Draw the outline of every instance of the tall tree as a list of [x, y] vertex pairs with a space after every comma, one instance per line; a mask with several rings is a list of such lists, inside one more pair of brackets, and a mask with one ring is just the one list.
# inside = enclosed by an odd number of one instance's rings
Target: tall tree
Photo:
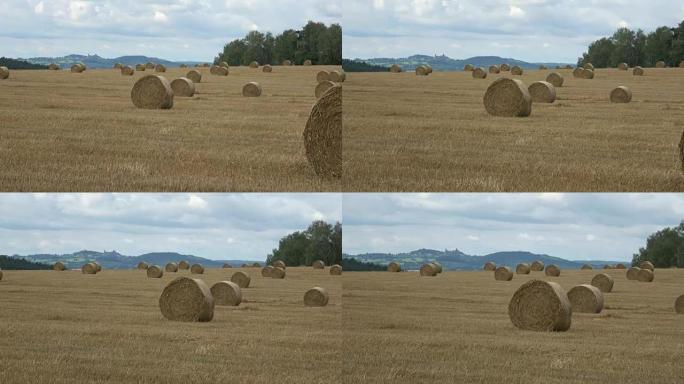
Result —
[[661, 60], [665, 61], [670, 66], [674, 65], [672, 54], [672, 47], [674, 36], [673, 30], [668, 27], [661, 27], [648, 35], [646, 41], [645, 53], [646, 57], [645, 64], [648, 66], [652, 66]]
[[651, 235], [647, 240], [646, 247], [639, 248], [639, 253], [633, 255], [633, 265], [637, 265], [643, 261], [649, 261], [659, 268], [667, 268], [676, 266], [684, 269], [684, 221], [682, 221], [679, 226], [672, 228], [666, 228]]
[[310, 266], [316, 260], [322, 260], [328, 265], [337, 264], [341, 264], [342, 246], [342, 227], [340, 223], [336, 223], [334, 226], [322, 221], [315, 221], [304, 231], [295, 232], [284, 237], [280, 240], [278, 248], [273, 250], [267, 257], [267, 263], [270, 264], [277, 260], [282, 260], [289, 266], [298, 266], [303, 265]]

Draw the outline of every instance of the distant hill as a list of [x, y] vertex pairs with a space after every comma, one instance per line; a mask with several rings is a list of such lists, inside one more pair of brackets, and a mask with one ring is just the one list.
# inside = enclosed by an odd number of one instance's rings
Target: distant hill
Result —
[[150, 62], [157, 64], [161, 64], [169, 68], [178, 67], [182, 64], [192, 66], [200, 62], [175, 62], [153, 57], [141, 56], [124, 56], [116, 58], [107, 59], [96, 55], [78, 55], [74, 54], [63, 57], [39, 57], [23, 59], [31, 63], [46, 66], [52, 63], [59, 64], [62, 69], [68, 69], [74, 64], [79, 63], [83, 63], [89, 68], [112, 68], [116, 63], [120, 63], [133, 66]]
[[26, 69], [41, 70], [47, 69], [47, 65], [35, 64], [24, 60], [20, 60], [3, 57], [0, 57], [0, 66], [4, 66], [11, 70], [22, 70]]
[[479, 56], [461, 60], [450, 58], [444, 55], [440, 56], [415, 55], [405, 58], [387, 58], [355, 59], [351, 62], [361, 63], [365, 63], [372, 66], [377, 66], [387, 68], [394, 64], [398, 64], [405, 71], [414, 71], [417, 66], [423, 64], [428, 64], [436, 71], [462, 71], [466, 64], [471, 64], [477, 67], [482, 67], [486, 68], [492, 65], [500, 65], [505, 63], [511, 66], [517, 65], [525, 69], [538, 69], [542, 64], [550, 68], [567, 65], [570, 63], [532, 63], [510, 58], [504, 58], [497, 56]]
[[554, 264], [564, 269], [579, 269], [584, 263], [589, 264], [597, 269], [601, 268], [606, 264], [616, 264], [621, 261], [602, 261], [598, 260], [586, 261], [571, 261], [543, 254], [537, 254], [521, 251], [498, 252], [482, 256], [467, 255], [457, 249], [441, 251], [428, 249], [421, 249], [410, 252], [396, 254], [386, 253], [371, 253], [355, 255], [343, 255], [343, 259], [354, 259], [359, 262], [379, 264], [385, 266], [392, 261], [396, 261], [402, 264], [402, 268], [407, 270], [418, 269], [423, 263], [431, 261], [439, 261], [446, 270], [481, 270], [485, 262], [491, 261], [499, 265], [504, 265], [514, 268], [517, 264], [525, 262], [531, 263], [536, 260], [543, 261], [545, 265]]
[[[255, 260], [212, 260], [192, 255], [185, 255], [173, 252], [159, 252], [143, 254], [138, 256], [128, 256], [120, 254], [116, 251], [106, 252], [99, 252], [86, 250], [82, 250], [71, 254], [39, 254], [22, 256], [16, 255], [12, 256], [15, 260], [23, 259], [34, 262], [45, 264], [50, 266], [56, 262], [61, 261], [70, 269], [77, 269], [87, 262], [95, 261], [107, 269], [128, 269], [135, 268], [139, 262], [143, 261], [149, 264], [154, 264], [162, 266], [170, 262], [178, 262], [182, 260], [187, 260], [190, 264], [199, 263], [206, 267], [222, 267], [224, 263], [229, 263], [234, 266], [238, 266], [245, 263], [253, 264]], [[264, 265], [264, 260], [259, 262]]]
[[51, 265], [40, 263], [35, 263], [22, 258], [18, 258], [6, 256], [0, 256], [0, 269], [5, 270], [47, 270], [52, 269]]

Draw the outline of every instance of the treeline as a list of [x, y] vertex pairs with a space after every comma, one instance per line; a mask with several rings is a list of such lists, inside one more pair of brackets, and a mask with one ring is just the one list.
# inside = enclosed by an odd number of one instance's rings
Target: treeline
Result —
[[31, 70], [43, 70], [49, 68], [45, 65], [33, 64], [26, 61], [8, 58], [4, 57], [0, 57], [0, 66], [4, 66], [11, 70], [13, 69], [20, 70], [28, 69]]
[[684, 59], [684, 21], [676, 27], [663, 26], [648, 34], [640, 29], [634, 31], [627, 28], [620, 28], [610, 37], [597, 40], [590, 45], [588, 50], [578, 62], [579, 66], [589, 62], [599, 68], [616, 67], [621, 63], [626, 63], [631, 67], [637, 66], [652, 67], [659, 61], [664, 61], [669, 67], [677, 67]]
[[340, 65], [342, 58], [342, 30], [339, 24], [332, 24], [327, 27], [324, 23], [310, 22], [300, 30], [287, 30], [274, 37], [270, 32], [264, 33], [256, 31], [251, 31], [242, 39], [237, 39], [225, 45], [223, 50], [214, 60], [215, 65], [224, 62], [232, 66], [247, 65], [255, 60], [261, 64], [269, 64], [278, 65], [288, 59], [295, 65], [302, 65], [306, 60], [310, 60], [315, 65]]
[[31, 262], [22, 258], [17, 258], [6, 256], [0, 255], [0, 269], [7, 270], [48, 270], [52, 269], [52, 266], [40, 263]]
[[342, 264], [344, 271], [384, 271], [388, 268], [382, 265], [369, 262], [365, 262], [358, 260], [354, 258], [344, 258]]
[[647, 240], [646, 247], [639, 248], [639, 253], [633, 255], [632, 265], [636, 266], [643, 261], [650, 261], [658, 268], [666, 268], [675, 267], [684, 268], [684, 221], [682, 221], [679, 226], [672, 228], [666, 228], [651, 235]]
[[298, 231], [290, 234], [282, 238], [279, 243], [279, 247], [267, 256], [267, 264], [271, 264], [277, 260], [281, 260], [288, 266], [311, 266], [315, 260], [320, 260], [324, 261], [326, 265], [341, 264], [342, 254], [342, 225], [338, 222], [333, 225], [322, 221], [315, 221], [304, 231]]
[[381, 66], [368, 64], [368, 63], [346, 59], [342, 59], [342, 65], [344, 72], [388, 72], [389, 68]]

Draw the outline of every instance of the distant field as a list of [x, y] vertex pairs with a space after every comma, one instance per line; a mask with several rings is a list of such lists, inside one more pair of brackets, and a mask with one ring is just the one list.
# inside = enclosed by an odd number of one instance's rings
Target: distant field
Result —
[[[427, 77], [419, 77], [412, 73], [350, 73], [345, 84], [344, 111], [344, 190], [352, 191], [684, 191], [684, 181], [677, 146], [684, 130], [684, 69], [648, 69], [645, 77], [634, 77], [631, 72], [598, 69], [594, 80], [574, 79], [570, 70], [558, 70], [565, 78], [564, 87], [557, 89], [559, 100], [554, 104], [534, 104], [531, 118], [498, 118], [487, 115], [482, 100], [487, 87], [494, 79], [511, 74], [490, 75], [484, 80], [473, 79], [470, 72], [436, 72]], [[633, 102], [626, 105], [609, 104], [609, 91], [620, 85], [629, 86], [633, 92]], [[550, 71], [526, 71], [523, 76], [517, 76], [529, 86], [532, 82], [545, 79]]]
[[[600, 315], [573, 313], [571, 330], [563, 333], [538, 333], [518, 330], [510, 322], [507, 311], [509, 299], [520, 285], [532, 278], [546, 279], [543, 272], [532, 272], [530, 276], [516, 275], [511, 282], [495, 282], [492, 272], [446, 272], [436, 277], [419, 277], [417, 272], [396, 273], [380, 272], [345, 273], [343, 285], [343, 322], [345, 331], [343, 379], [344, 383], [501, 383], [516, 384], [653, 383], [684, 383], [683, 359], [684, 315], [676, 315], [673, 309], [675, 298], [684, 293], [684, 270], [657, 270], [654, 283], [643, 283], [626, 280], [624, 271], [609, 270], [615, 281], [614, 293], [605, 294], [606, 307]], [[547, 279], [560, 283], [566, 291], [578, 284], [588, 284], [594, 274], [605, 271], [563, 271], [560, 277]]]
[[[137, 72], [133, 77], [124, 77], [116, 70], [89, 70], [81, 74], [73, 74], [67, 71], [12, 71], [9, 79], [0, 82], [0, 190], [5, 191], [292, 191], [340, 191], [340, 182], [320, 179], [306, 160], [303, 141], [303, 131], [315, 99], [316, 73], [322, 69], [332, 70], [340, 67], [276, 67], [270, 75], [247, 67], [232, 68], [228, 77], [210, 76], [208, 68], [202, 68], [203, 82], [197, 85], [198, 94], [192, 99], [175, 97], [173, 110], [137, 110], [131, 102], [130, 93], [134, 83], [142, 75], [155, 72]], [[249, 81], [259, 81], [264, 92], [260, 98], [244, 98], [241, 94], [242, 86]], [[170, 81], [187, 73], [189, 69], [169, 69], [164, 76]]]
[[[167, 321], [160, 313], [158, 299], [164, 286], [175, 277], [189, 273], [166, 274], [162, 279], [148, 279], [143, 271], [103, 271], [96, 275], [83, 275], [78, 271], [59, 272], [47, 271], [5, 271], [0, 286], [0, 382], [7, 383], [329, 383], [338, 382], [342, 364], [339, 358], [341, 346], [341, 277], [309, 268], [288, 268], [285, 280], [261, 278], [259, 268], [246, 268], [252, 279], [250, 288], [242, 289], [244, 302], [238, 307], [216, 307], [213, 321], [208, 323], [184, 323]], [[331, 296], [327, 307], [308, 308], [303, 305], [303, 293], [314, 286], [325, 287]], [[219, 280], [229, 280], [234, 270], [211, 269], [198, 276], [210, 286]]]

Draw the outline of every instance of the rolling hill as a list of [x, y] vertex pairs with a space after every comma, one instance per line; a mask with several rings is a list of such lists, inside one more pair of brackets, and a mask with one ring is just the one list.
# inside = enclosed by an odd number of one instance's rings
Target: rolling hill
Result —
[[62, 69], [69, 69], [74, 64], [79, 63], [83, 63], [89, 68], [112, 68], [117, 63], [134, 66], [137, 64], [152, 62], [156, 64], [162, 64], [168, 68], [179, 67], [182, 63], [191, 66], [200, 62], [175, 62], [153, 57], [141, 56], [124, 56], [110, 59], [101, 57], [97, 55], [78, 55], [75, 54], [62, 57], [40, 57], [21, 59], [30, 63], [42, 65], [48, 65], [53, 62], [60, 65]]
[[486, 68], [492, 65], [499, 65], [505, 63], [512, 66], [517, 65], [525, 69], [538, 69], [542, 64], [550, 68], [567, 65], [570, 63], [532, 63], [510, 58], [504, 58], [497, 56], [480, 56], [463, 59], [453, 59], [444, 55], [440, 56], [414, 55], [406, 58], [383, 58], [361, 59], [354, 59], [353, 62], [364, 63], [373, 66], [379, 66], [387, 68], [394, 64], [400, 65], [404, 71], [413, 71], [418, 65], [425, 64], [429, 64], [435, 71], [462, 71], [466, 64], [471, 64], [477, 67], [482, 67]]
[[584, 260], [580, 261], [572, 261], [544, 254], [538, 254], [522, 251], [514, 251], [498, 252], [482, 256], [467, 255], [457, 249], [441, 251], [428, 249], [420, 249], [409, 252], [396, 254], [386, 253], [372, 253], [353, 255], [343, 255], [343, 259], [349, 259], [353, 258], [361, 262], [385, 265], [392, 261], [396, 261], [402, 264], [403, 268], [409, 270], [419, 269], [421, 264], [431, 261], [439, 261], [446, 270], [480, 270], [486, 261], [491, 261], [499, 265], [506, 265], [513, 268], [520, 263], [526, 262], [530, 263], [536, 260], [542, 261], [545, 265], [554, 264], [563, 269], [578, 269], [585, 263], [590, 264], [595, 268], [601, 268], [606, 264], [628, 263], [621, 261]]
[[[11, 257], [21, 259], [37, 263], [51, 265], [58, 261], [62, 261], [70, 269], [75, 269], [79, 268], [86, 262], [96, 261], [106, 269], [128, 269], [135, 268], [139, 262], [143, 261], [149, 264], [154, 264], [162, 266], [170, 262], [178, 262], [181, 260], [186, 260], [191, 264], [198, 263], [210, 268], [217, 268], [222, 267], [224, 263], [229, 263], [234, 266], [238, 266], [246, 263], [253, 264], [255, 260], [212, 260], [192, 255], [186, 255], [173, 252], [162, 252], [148, 253], [137, 256], [129, 256], [123, 255], [115, 251], [107, 252], [99, 252], [86, 250], [82, 250], [71, 254], [38, 254], [22, 256], [16, 255]], [[263, 260], [259, 262], [263, 265]]]

